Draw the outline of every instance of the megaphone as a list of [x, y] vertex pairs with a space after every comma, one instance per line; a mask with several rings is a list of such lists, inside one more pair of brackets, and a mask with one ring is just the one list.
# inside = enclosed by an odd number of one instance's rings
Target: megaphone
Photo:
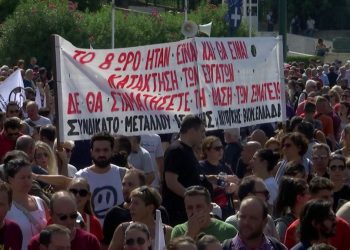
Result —
[[212, 22], [209, 22], [211, 23], [200, 25], [198, 25], [199, 32], [202, 33], [203, 33], [210, 37], [211, 33]]
[[186, 37], [194, 37], [198, 32], [198, 26], [195, 22], [191, 21], [185, 21], [182, 25], [181, 29], [181, 33]]

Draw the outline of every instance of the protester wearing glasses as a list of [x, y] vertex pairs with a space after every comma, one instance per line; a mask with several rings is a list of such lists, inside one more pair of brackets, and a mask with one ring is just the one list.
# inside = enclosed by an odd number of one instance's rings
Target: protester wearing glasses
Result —
[[189, 236], [193, 239], [197, 238], [199, 234], [203, 233], [213, 235], [221, 242], [225, 240], [230, 238], [238, 232], [235, 227], [229, 224], [211, 217], [211, 212], [213, 207], [211, 203], [211, 199], [209, 191], [205, 188], [201, 186], [192, 186], [187, 188], [184, 195], [184, 199], [186, 211], [188, 219], [185, 223], [179, 224], [175, 226], [172, 232], [171, 237], [173, 239], [180, 236]]
[[126, 228], [125, 232], [124, 243], [123, 241], [124, 246], [124, 250], [151, 250], [152, 248], [152, 243], [149, 230], [147, 226], [145, 224], [139, 223], [132, 223]]
[[4, 167], [6, 179], [10, 186], [13, 192], [13, 199], [10, 211], [7, 213], [6, 218], [15, 221], [20, 227], [23, 235], [22, 250], [26, 250], [29, 242], [31, 238], [42, 230], [47, 225], [47, 208], [45, 202], [41, 198], [34, 196], [28, 194], [32, 186], [32, 171], [30, 162], [22, 158], [14, 159], [7, 162]]
[[[70, 250], [100, 250], [100, 244], [97, 238], [93, 235], [83, 230], [78, 228], [76, 220], [77, 220], [78, 216], [76, 201], [73, 195], [67, 191], [60, 191], [53, 194], [50, 201], [50, 214], [53, 224], [61, 225], [67, 227], [70, 231], [71, 246]], [[40, 234], [36, 234], [31, 240], [28, 246], [28, 250], [40, 250]]]
[[34, 169], [33, 172], [40, 174], [46, 174], [53, 175], [58, 174], [58, 171], [55, 156], [53, 151], [47, 143], [41, 141], [37, 141], [35, 144], [34, 155], [34, 162], [36, 166], [41, 169]]
[[[238, 188], [237, 194], [241, 203], [246, 196], [255, 196], [261, 199], [262, 201], [267, 202], [270, 196], [267, 188], [264, 182], [261, 178], [251, 175], [243, 178]], [[273, 219], [269, 214], [267, 217], [267, 221], [266, 225], [264, 229], [264, 235], [278, 238], [278, 236]], [[224, 221], [234, 226], [239, 231], [239, 211], [237, 211], [235, 215], [229, 217]]]
[[340, 206], [347, 202], [348, 201], [350, 201], [350, 187], [345, 184], [345, 178], [347, 174], [346, 171], [346, 159], [343, 155], [332, 154], [330, 158], [328, 166], [330, 178], [334, 185], [334, 191], [333, 196], [334, 200], [333, 205], [333, 210], [336, 212]]
[[281, 142], [282, 144], [283, 160], [278, 163], [277, 166], [278, 169], [275, 177], [278, 184], [284, 174], [287, 163], [292, 161], [300, 163], [305, 167], [305, 171], [308, 176], [311, 171], [312, 163], [309, 159], [304, 156], [308, 149], [308, 144], [306, 138], [301, 133], [297, 132], [293, 132], [287, 134], [283, 137]]
[[90, 188], [88, 183], [86, 179], [82, 178], [73, 178], [67, 190], [74, 195], [76, 200], [78, 212], [82, 215], [84, 222], [83, 229], [97, 237], [97, 239], [101, 241], [103, 238], [102, 228], [99, 222], [92, 212], [91, 207], [91, 197]]
[[[108, 249], [111, 250], [123, 250], [123, 242], [125, 242], [125, 230], [131, 223], [136, 222], [145, 224], [149, 229], [151, 238], [155, 240], [155, 228], [156, 230], [155, 213], [156, 209], [159, 209], [162, 199], [159, 193], [156, 189], [147, 186], [143, 186], [133, 190], [130, 195], [131, 202], [130, 203], [129, 209], [132, 221], [123, 223], [118, 226], [115, 231], [111, 242]], [[170, 226], [163, 224], [165, 226], [163, 228], [165, 243], [169, 243], [172, 229]]]
[[202, 147], [202, 156], [203, 160], [200, 163], [200, 173], [206, 176], [212, 182], [213, 188], [213, 202], [220, 206], [222, 213], [222, 219], [226, 219], [230, 215], [233, 213], [234, 209], [232, 204], [231, 195], [236, 189], [237, 185], [233, 181], [238, 178], [234, 176], [232, 170], [226, 165], [222, 163], [224, 152], [224, 148], [219, 137], [213, 136], [208, 136], [203, 140]]
[[314, 175], [317, 176], [329, 178], [328, 167], [331, 152], [328, 145], [323, 143], [319, 143], [321, 144], [315, 144], [312, 149], [312, 155], [313, 167]]
[[16, 117], [11, 117], [13, 118], [7, 118], [4, 123], [3, 125], [3, 129], [0, 133], [0, 162], [2, 162], [2, 159], [5, 154], [9, 151], [13, 150], [15, 148], [15, 144], [18, 137], [22, 135], [20, 132], [21, 126], [21, 121], [20, 119]]

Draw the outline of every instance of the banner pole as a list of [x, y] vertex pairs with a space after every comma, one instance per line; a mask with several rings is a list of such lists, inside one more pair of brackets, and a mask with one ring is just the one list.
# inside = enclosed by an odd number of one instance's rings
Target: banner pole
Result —
[[56, 50], [59, 49], [59, 44], [56, 44], [56, 40], [57, 35], [53, 34], [52, 34], [50, 38], [51, 48], [51, 61], [53, 74], [54, 86], [55, 107], [54, 122], [55, 128], [56, 126], [57, 144], [57, 148], [58, 150], [62, 150], [61, 143], [60, 129], [59, 114], [58, 105], [59, 105], [57, 77], [57, 72], [58, 72], [57, 68], [56, 59]]

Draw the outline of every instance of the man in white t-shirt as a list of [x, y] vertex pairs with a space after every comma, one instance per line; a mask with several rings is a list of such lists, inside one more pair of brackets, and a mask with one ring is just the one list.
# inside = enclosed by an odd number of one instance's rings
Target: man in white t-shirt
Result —
[[24, 120], [32, 127], [39, 126], [47, 125], [48, 124], [52, 124], [51, 120], [43, 116], [39, 115], [38, 110], [39, 112], [39, 109], [37, 103], [33, 101], [29, 101], [26, 107], [26, 111], [28, 116], [28, 118]]
[[144, 148], [140, 145], [141, 140], [141, 136], [131, 136], [130, 139], [132, 150], [129, 156], [128, 157], [128, 162], [134, 167], [144, 172], [146, 177], [146, 183], [147, 185], [151, 185], [155, 178], [155, 173], [154, 164], [152, 163], [152, 159], [150, 153]]
[[103, 224], [104, 218], [109, 209], [124, 202], [122, 190], [122, 179], [127, 169], [111, 164], [112, 152], [114, 145], [114, 138], [108, 132], [102, 132], [94, 135], [91, 139], [91, 157], [93, 161], [93, 165], [80, 170], [74, 175], [77, 177], [81, 177], [86, 178], [90, 186], [92, 211], [93, 210], [94, 215], [100, 220], [102, 226]]
[[147, 150], [150, 154], [155, 172], [155, 179], [152, 184], [151, 186], [156, 188], [160, 188], [162, 180], [162, 178], [164, 170], [164, 153], [160, 136], [156, 134], [148, 134], [146, 135], [141, 135], [141, 146]]

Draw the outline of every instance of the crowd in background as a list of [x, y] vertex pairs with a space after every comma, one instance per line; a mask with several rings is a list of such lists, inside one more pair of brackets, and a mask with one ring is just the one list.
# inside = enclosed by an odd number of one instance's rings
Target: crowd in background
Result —
[[22, 106], [12, 100], [0, 114], [0, 178], [0, 245], [5, 249], [148, 249], [155, 247], [156, 225], [155, 214], [158, 209], [162, 214], [164, 240], [169, 249], [350, 249], [350, 242], [346, 239], [350, 232], [350, 97], [350, 63], [343, 64], [338, 61], [331, 63], [312, 62], [308, 65], [299, 61], [284, 65], [287, 122], [262, 124], [254, 126], [213, 131], [206, 131], [201, 119], [193, 115], [185, 116], [177, 134], [147, 134], [132, 136], [111, 135], [106, 131], [93, 135], [90, 141], [57, 143], [57, 132], [55, 126], [55, 90], [51, 72], [39, 66], [34, 56], [28, 64], [20, 59], [14, 67], [3, 65], [0, 69], [0, 85], [17, 69], [21, 70], [26, 98]]

